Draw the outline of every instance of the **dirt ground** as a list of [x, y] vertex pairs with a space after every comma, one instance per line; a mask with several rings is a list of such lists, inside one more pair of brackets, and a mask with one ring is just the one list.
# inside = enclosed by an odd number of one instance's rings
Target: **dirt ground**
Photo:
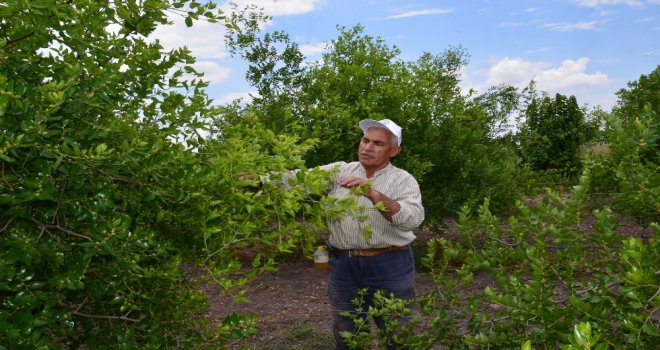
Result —
[[[227, 296], [216, 296], [208, 312], [220, 321], [227, 315], [234, 313], [256, 313], [259, 317], [259, 332], [250, 339], [228, 344], [230, 348], [237, 349], [243, 346], [252, 349], [333, 349], [332, 343], [330, 308], [326, 290], [329, 271], [315, 269], [312, 262], [304, 261], [284, 263], [277, 272], [259, 276], [248, 285], [246, 297], [251, 301], [247, 303], [237, 303]], [[418, 272], [416, 281], [418, 292], [432, 289], [432, 284], [424, 272]]]
[[[298, 349], [313, 350], [333, 349], [332, 324], [329, 301], [326, 293], [329, 271], [315, 268], [312, 260], [282, 262], [277, 271], [261, 275], [247, 284], [245, 296], [250, 300], [246, 303], [234, 301], [230, 296], [226, 295], [216, 286], [208, 286], [204, 288], [210, 300], [208, 317], [219, 322], [232, 313], [255, 314], [259, 317], [259, 332], [249, 339], [227, 344], [230, 349]], [[434, 286], [427, 273], [418, 267], [416, 273], [416, 292], [422, 294], [431, 291]], [[414, 248], [426, 243], [432, 236], [431, 232], [422, 233], [418, 232]], [[456, 226], [451, 221], [450, 226]]]
[[316, 269], [311, 261], [297, 261], [281, 264], [278, 271], [261, 275], [247, 284], [246, 295], [250, 302], [238, 302], [216, 290], [208, 290], [211, 302], [208, 315], [219, 322], [226, 316], [233, 313], [256, 314], [259, 318], [259, 332], [248, 340], [226, 344], [234, 350], [245, 346], [251, 349], [312, 349], [305, 344], [312, 338], [324, 339], [328, 345], [327, 349], [331, 349], [331, 322], [328, 299], [326, 293], [328, 271]]
[[[255, 335], [248, 339], [227, 344], [230, 349], [313, 349], [317, 350], [332, 349], [331, 320], [329, 303], [326, 291], [329, 272], [315, 268], [311, 260], [291, 261], [280, 264], [278, 271], [261, 275], [249, 283], [246, 288], [246, 296], [250, 301], [246, 303], [237, 303], [230, 296], [224, 295], [217, 286], [204, 286], [210, 301], [209, 318], [218, 322], [222, 321], [224, 317], [233, 313], [256, 314], [259, 318], [259, 329]], [[619, 232], [626, 236], [634, 235], [649, 238], [652, 234], [649, 229], [641, 229], [631, 218], [619, 218]], [[422, 294], [433, 289], [434, 285], [422, 268], [418, 267], [416, 278], [417, 293]], [[443, 237], [450, 237], [458, 232], [455, 220], [449, 219], [444, 222], [442, 233]], [[435, 234], [428, 232], [417, 232], [418, 238], [413, 247], [423, 245]], [[592, 219], [581, 222], [587, 230], [593, 223]]]

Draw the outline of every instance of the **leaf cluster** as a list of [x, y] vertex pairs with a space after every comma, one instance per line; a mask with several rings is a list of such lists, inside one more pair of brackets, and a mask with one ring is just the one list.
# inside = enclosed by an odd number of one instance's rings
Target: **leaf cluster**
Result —
[[608, 116], [608, 153], [591, 157], [590, 162], [598, 176], [597, 180], [599, 185], [607, 192], [617, 210], [637, 218], [640, 223], [647, 225], [660, 219], [660, 124], [656, 113], [652, 110], [651, 105], [647, 105], [645, 109], [633, 120], [627, 123], [615, 115]]

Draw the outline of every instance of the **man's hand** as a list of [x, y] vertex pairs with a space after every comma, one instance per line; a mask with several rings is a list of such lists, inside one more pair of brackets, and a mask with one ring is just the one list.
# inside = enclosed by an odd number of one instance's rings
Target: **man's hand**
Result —
[[368, 180], [366, 179], [354, 176], [349, 176], [340, 180], [340, 182], [339, 182], [341, 186], [350, 188], [364, 184], [368, 182]]
[[351, 192], [357, 195], [363, 195], [367, 197], [371, 198], [370, 195], [373, 190], [371, 188], [371, 183], [369, 180], [362, 178], [353, 176], [349, 176], [340, 180], [339, 184], [344, 187], [350, 188]]
[[391, 199], [382, 193], [371, 187], [371, 181], [367, 180], [368, 179], [352, 176], [342, 178], [339, 182], [341, 186], [349, 188], [357, 195], [362, 195], [370, 199], [373, 204], [378, 208], [381, 213], [388, 221], [392, 222], [392, 216], [400, 211], [401, 207], [399, 203]]

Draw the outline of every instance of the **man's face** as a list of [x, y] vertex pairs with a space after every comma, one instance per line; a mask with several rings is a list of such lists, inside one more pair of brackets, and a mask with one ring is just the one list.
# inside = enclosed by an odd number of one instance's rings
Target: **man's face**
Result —
[[390, 132], [386, 129], [378, 127], [372, 127], [367, 130], [360, 143], [358, 151], [358, 157], [361, 164], [367, 169], [374, 171], [380, 170], [389, 164], [390, 159], [398, 154], [400, 150], [399, 146], [393, 144], [392, 140], [394, 138]]

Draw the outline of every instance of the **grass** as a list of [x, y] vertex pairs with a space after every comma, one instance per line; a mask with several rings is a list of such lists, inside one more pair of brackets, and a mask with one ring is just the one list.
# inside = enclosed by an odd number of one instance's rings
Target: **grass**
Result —
[[331, 349], [334, 342], [332, 334], [328, 333], [319, 332], [314, 329], [311, 324], [297, 320], [285, 328], [284, 333], [285, 337], [289, 342], [289, 344], [283, 344], [280, 349], [304, 350]]

